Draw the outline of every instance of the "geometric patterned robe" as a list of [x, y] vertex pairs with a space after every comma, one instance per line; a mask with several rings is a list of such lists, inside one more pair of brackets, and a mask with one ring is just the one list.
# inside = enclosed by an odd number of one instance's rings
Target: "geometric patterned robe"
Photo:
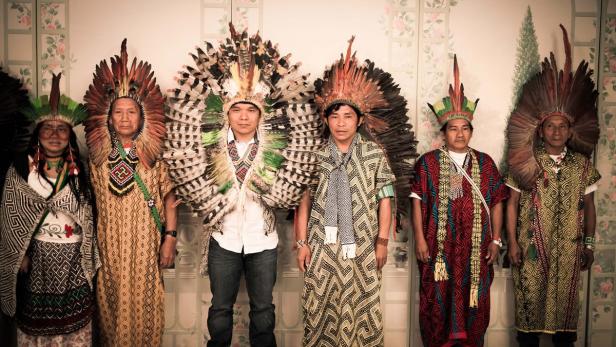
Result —
[[[546, 176], [541, 175], [532, 191], [522, 190], [520, 195], [516, 236], [522, 255], [522, 265], [512, 267], [515, 290], [516, 318], [516, 329], [525, 332], [540, 332], [551, 333], [569, 331], [577, 331], [578, 323], [580, 269], [584, 237], [584, 196], [586, 188], [597, 182], [601, 176], [587, 158], [581, 154], [568, 150], [560, 165], [558, 174], [553, 169], [556, 165], [543, 148], [538, 148], [536, 157]], [[535, 244], [537, 257], [529, 257], [529, 245]], [[509, 177], [506, 185], [519, 189], [513, 178]]]
[[[415, 165], [415, 176], [410, 190], [421, 198], [421, 209], [423, 232], [431, 258], [428, 263], [418, 262], [420, 277], [420, 302], [419, 323], [424, 346], [446, 346], [454, 342], [466, 346], [482, 346], [484, 334], [489, 323], [490, 305], [489, 289], [493, 278], [493, 269], [485, 258], [492, 239], [492, 232], [489, 228], [488, 216], [482, 203], [481, 216], [482, 234], [480, 246], [479, 297], [477, 307], [469, 307], [471, 269], [471, 253], [473, 222], [473, 208], [472, 187], [466, 179], [462, 178], [462, 196], [450, 200], [447, 213], [447, 220], [443, 221], [439, 220], [439, 178], [440, 168], [439, 159], [442, 154], [438, 149], [427, 153], [418, 159]], [[508, 190], [493, 161], [487, 154], [471, 149], [475, 153], [480, 169], [480, 190], [490, 209], [508, 197]], [[443, 253], [449, 276], [448, 280], [435, 282], [434, 277], [435, 258], [438, 252], [437, 237], [438, 223], [446, 223], [446, 230]], [[467, 172], [472, 178], [472, 162], [470, 159]]]
[[333, 347], [368, 346], [383, 346], [383, 329], [380, 305], [380, 288], [381, 272], [376, 270], [375, 243], [378, 233], [378, 202], [377, 195], [383, 187], [393, 184], [395, 178], [392, 173], [385, 155], [379, 146], [358, 134], [358, 140], [346, 168], [352, 195], [353, 225], [356, 247], [356, 258], [343, 260], [339, 234], [337, 244], [324, 244], [325, 236], [324, 226], [326, 197], [329, 178], [333, 165], [328, 145], [317, 154], [319, 161], [318, 184], [311, 187], [312, 205], [308, 226], [308, 243], [312, 251], [311, 261], [305, 272], [303, 295], [304, 329], [303, 346], [329, 346]]
[[[161, 344], [164, 325], [164, 291], [159, 263], [159, 254], [161, 234], [156, 225], [139, 186], [135, 183], [131, 191], [122, 196], [117, 196], [109, 190], [109, 165], [105, 164], [98, 166], [90, 163], [92, 182], [96, 198], [97, 216], [97, 234], [102, 266], [99, 270], [97, 281], [97, 299], [101, 340], [103, 346], [157, 346]], [[145, 169], [140, 162], [136, 166], [138, 173], [154, 200], [164, 226], [163, 197], [172, 190], [172, 185], [167, 173], [167, 165], [158, 160], [151, 169]]]

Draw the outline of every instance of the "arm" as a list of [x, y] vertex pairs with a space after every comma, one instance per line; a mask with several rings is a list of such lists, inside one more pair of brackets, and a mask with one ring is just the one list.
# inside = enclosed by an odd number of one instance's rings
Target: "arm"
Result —
[[[595, 233], [596, 221], [596, 212], [594, 202], [594, 193], [589, 193], [584, 196], [584, 237], [590, 237], [594, 238]], [[583, 253], [582, 266], [581, 270], [583, 271], [588, 270], [594, 261], [594, 252], [592, 248], [588, 248], [584, 245]]]
[[380, 271], [387, 261], [387, 245], [389, 237], [389, 233], [391, 225], [392, 217], [391, 198], [386, 197], [379, 200], [378, 219], [379, 231], [375, 247], [377, 265], [377, 269]]
[[[295, 231], [295, 237], [298, 242], [297, 263], [300, 271], [305, 272], [311, 260], [311, 251], [307, 241], [307, 230], [308, 222], [311, 206], [311, 201], [310, 190], [306, 189], [301, 200], [300, 204], [296, 210]], [[298, 245], [303, 242], [303, 247]]]
[[427, 243], [424, 236], [423, 230], [423, 226], [421, 206], [421, 200], [415, 198], [411, 198], [412, 206], [412, 211], [411, 216], [415, 242], [415, 250], [416, 256], [418, 260], [425, 263], [429, 261], [431, 256], [430, 255]]
[[[503, 203], [504, 202], [500, 201], [491, 208], [490, 211], [492, 230], [492, 238], [497, 240], [501, 238], [501, 232], [503, 221]], [[493, 242], [492, 241], [488, 247], [488, 253], [486, 257], [488, 265], [489, 265], [497, 261], [500, 249], [499, 245], [498, 245]]]
[[506, 226], [508, 245], [508, 255], [510, 262], [513, 266], [519, 266], [522, 260], [520, 247], [517, 242], [516, 232], [517, 226], [518, 212], [521, 193], [511, 188], [510, 193], [510, 197], [507, 202], [506, 209], [507, 207], [506, 220]]
[[[165, 195], [164, 200], [165, 228], [168, 231], [177, 231], [177, 207], [180, 201], [176, 199], [175, 192], [171, 191]], [[177, 241], [175, 237], [170, 234], [165, 234], [163, 237], [163, 242], [160, 249], [160, 258], [159, 262], [161, 267], [169, 267], [173, 265], [176, 253], [176, 245]]]

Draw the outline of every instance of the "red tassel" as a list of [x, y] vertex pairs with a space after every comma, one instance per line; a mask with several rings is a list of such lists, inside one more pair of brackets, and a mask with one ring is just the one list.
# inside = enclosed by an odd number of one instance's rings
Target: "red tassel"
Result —
[[45, 160], [45, 156], [44, 153], [41, 148], [40, 141], [39, 142], [36, 147], [35, 153], [32, 164], [33, 169], [38, 169], [39, 163], [40, 162], [43, 160]]

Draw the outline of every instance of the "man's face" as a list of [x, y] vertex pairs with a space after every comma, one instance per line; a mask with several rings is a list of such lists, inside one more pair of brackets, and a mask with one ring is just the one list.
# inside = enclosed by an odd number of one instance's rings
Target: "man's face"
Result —
[[120, 138], [125, 139], [132, 139], [138, 131], [140, 127], [141, 121], [140, 109], [136, 102], [130, 98], [120, 98], [115, 101], [112, 107], [111, 122], [113, 128]]
[[468, 151], [468, 145], [472, 136], [472, 130], [469, 122], [463, 119], [454, 119], [447, 122], [444, 133], [445, 141], [446, 145], [448, 149], [454, 152], [462, 153]]
[[250, 103], [236, 103], [229, 109], [228, 113], [229, 125], [238, 140], [246, 140], [254, 137], [260, 118], [260, 110], [254, 105]]
[[569, 121], [564, 117], [559, 115], [555, 115], [547, 118], [543, 123], [540, 130], [540, 136], [543, 140], [547, 151], [552, 150], [559, 153], [551, 153], [556, 154], [561, 153], [571, 135], [571, 131]]
[[337, 143], [346, 143], [351, 141], [357, 132], [358, 125], [361, 125], [361, 119], [352, 107], [347, 105], [341, 105], [338, 109], [332, 112], [325, 120], [331, 134]]

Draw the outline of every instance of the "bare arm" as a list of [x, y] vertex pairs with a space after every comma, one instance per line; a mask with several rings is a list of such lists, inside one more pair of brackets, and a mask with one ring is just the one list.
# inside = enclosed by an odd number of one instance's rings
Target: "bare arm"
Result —
[[427, 243], [424, 236], [421, 206], [421, 200], [415, 198], [411, 198], [412, 210], [411, 216], [415, 242], [415, 250], [416, 256], [418, 260], [425, 263], [429, 261], [431, 256], [430, 255]]
[[[177, 231], [177, 206], [179, 203], [173, 191], [170, 191], [164, 198], [165, 228], [167, 231]], [[167, 234], [163, 236], [163, 242], [160, 249], [159, 262], [161, 267], [170, 267], [174, 262], [176, 251], [176, 244], [177, 242], [176, 237]]]
[[[501, 231], [503, 223], [503, 202], [499, 202], [490, 209], [490, 214], [492, 229], [492, 238], [496, 240], [501, 239]], [[498, 245], [492, 242], [488, 247], [488, 254], [486, 257], [488, 265], [497, 261], [500, 248]]]
[[295, 235], [296, 241], [303, 241], [304, 243], [303, 247], [298, 247], [297, 260], [300, 271], [304, 272], [309, 264], [311, 259], [311, 251], [309, 246], [307, 243], [307, 235], [308, 219], [310, 214], [311, 202], [310, 190], [307, 188], [303, 195], [301, 202], [296, 211], [295, 230]]
[[[595, 233], [596, 223], [596, 211], [594, 201], [594, 193], [585, 194], [584, 199], [584, 237], [594, 237]], [[582, 266], [581, 271], [588, 270], [594, 261], [594, 250], [584, 247], [583, 252]]]
[[387, 197], [383, 198], [379, 201], [378, 218], [379, 232], [375, 247], [375, 252], [377, 264], [377, 269], [380, 270], [386, 264], [387, 260], [387, 245], [389, 237], [389, 233], [391, 226], [392, 216], [392, 212], [391, 199]]

